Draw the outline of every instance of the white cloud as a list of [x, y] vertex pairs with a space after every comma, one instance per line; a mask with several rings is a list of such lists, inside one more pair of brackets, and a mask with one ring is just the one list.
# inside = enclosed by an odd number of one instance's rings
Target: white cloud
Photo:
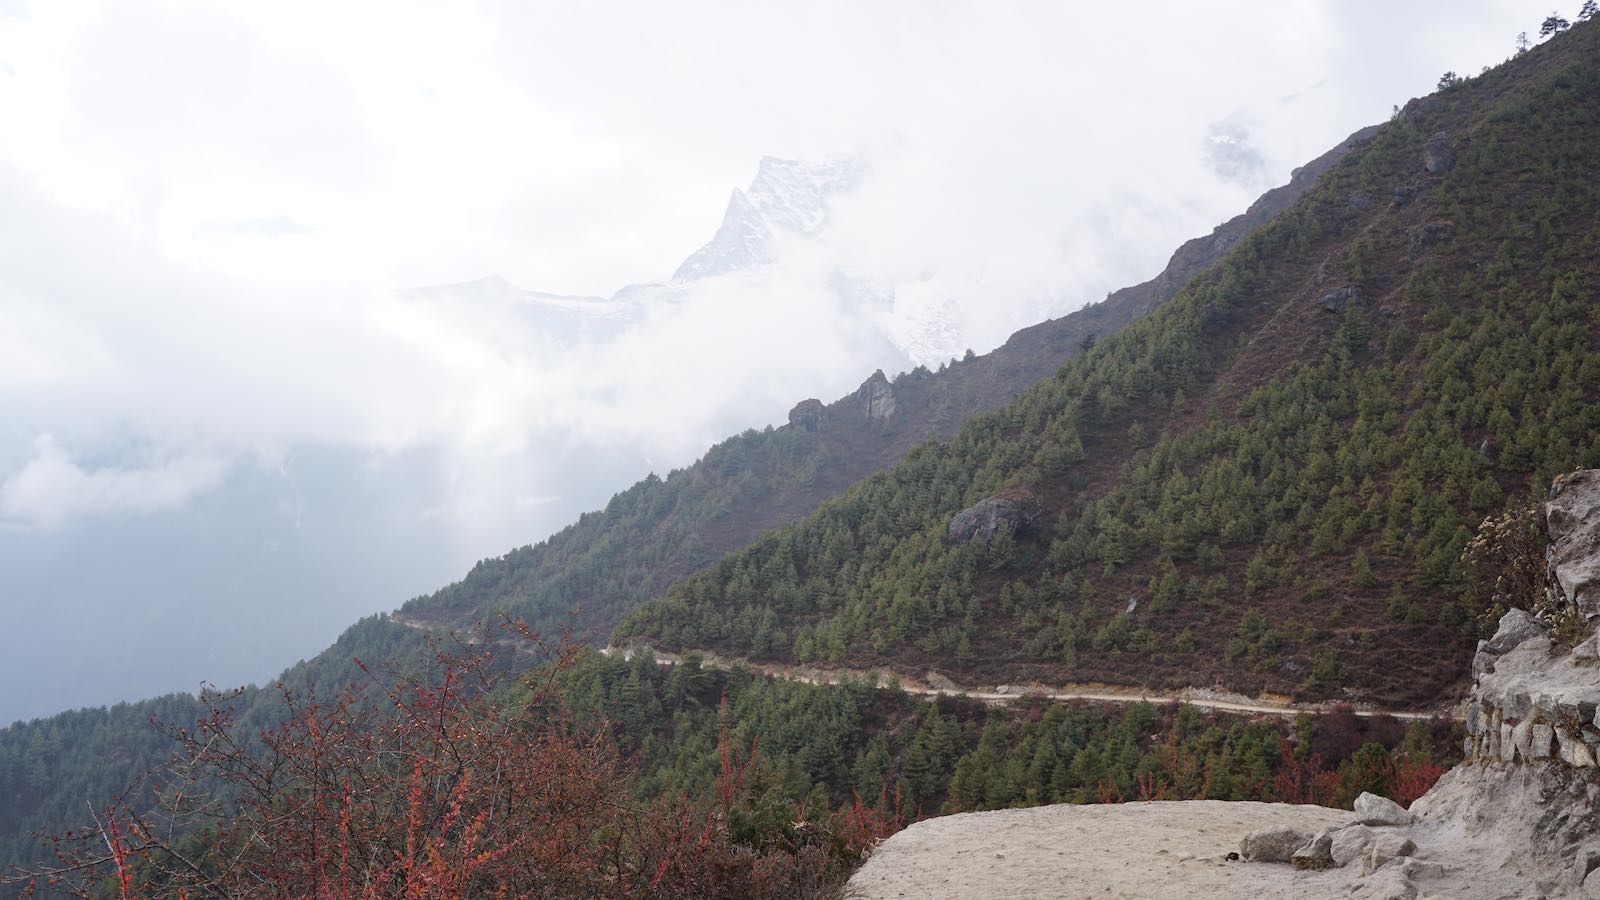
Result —
[[[445, 446], [460, 467], [499, 471], [544, 441], [625, 443], [664, 465], [683, 464], [730, 427], [773, 420], [797, 396], [843, 390], [884, 356], [869, 332], [875, 312], [842, 307], [827, 283], [839, 265], [878, 285], [897, 286], [899, 308], [943, 309], [960, 340], [983, 351], [1017, 328], [1153, 274], [1173, 246], [1242, 208], [1262, 187], [1430, 82], [1443, 57], [1422, 35], [1446, 32], [1461, 57], [1501, 44], [1500, 4], [1445, 18], [1376, 6], [1155, 4], [1133, 21], [1122, 8], [824, 3], [788, 10], [719, 4], [542, 6], [409, 3], [229, 5], [188, 2], [147, 5], [87, 2], [39, 4], [0, 22], [0, 115], [9, 125], [0, 153], [0, 236], [6, 236], [0, 294], [10, 328], [0, 332], [0, 438], [14, 467], [27, 443], [48, 432], [73, 452], [108, 452], [125, 440], [179, 457], [191, 447], [269, 462], [302, 443], [392, 451]], [[859, 191], [841, 201], [822, 245], [798, 245], [768, 274], [703, 284], [612, 346], [570, 353], [530, 334], [514, 308], [450, 308], [397, 301], [390, 288], [503, 273], [530, 287], [599, 293], [664, 275], [713, 230], [729, 186], [744, 181], [762, 152], [815, 157], [841, 150], [860, 152], [872, 166]], [[1218, 174], [1214, 140], [1220, 133], [1249, 171]]]
[[[982, 352], [1016, 329], [1155, 274], [1175, 246], [1241, 210], [1261, 188], [1434, 83], [1440, 73], [1499, 61], [1544, 12], [1510, 0], [1475, 0], [1449, 9], [1369, 1], [1106, 4], [901, 2], [482, 4], [389, 0], [368, 3], [55, 0], [0, 7], [0, 517], [10, 526], [73, 540], [73, 527], [180, 507], [206, 492], [262, 490], [260, 472], [295, 471], [296, 523], [329, 540], [361, 541], [381, 527], [400, 535], [372, 560], [452, 547], [427, 577], [437, 584], [466, 562], [542, 536], [645, 472], [683, 465], [727, 433], [776, 421], [796, 399], [837, 397], [897, 358], [875, 333], [884, 310], [843, 304], [833, 286], [840, 267], [901, 307], [942, 310], [952, 332], [913, 335], [931, 347], [957, 339]], [[615, 342], [557, 346], [513, 303], [418, 302], [393, 290], [500, 275], [529, 288], [590, 296], [665, 277], [715, 230], [731, 188], [747, 182], [762, 154], [815, 159], [841, 152], [864, 156], [872, 170], [819, 241], [792, 243], [772, 270], [709, 280], [653, 308]], [[1209, 152], [1220, 133], [1249, 165], [1228, 176]], [[376, 580], [344, 569], [322, 557], [303, 571]], [[266, 545], [241, 525], [234, 546]], [[329, 495], [361, 510], [318, 506]]]
[[0, 482], [0, 521], [50, 529], [75, 518], [126, 513], [148, 513], [175, 508], [219, 483], [227, 470], [222, 460], [201, 456], [189, 456], [157, 461], [141, 468], [82, 468], [67, 457], [48, 434], [37, 440], [35, 455], [21, 469]]

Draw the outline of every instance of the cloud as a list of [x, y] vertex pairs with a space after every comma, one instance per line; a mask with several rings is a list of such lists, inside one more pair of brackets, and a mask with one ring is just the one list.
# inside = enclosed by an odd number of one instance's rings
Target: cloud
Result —
[[[1176, 245], [1242, 210], [1260, 189], [1433, 84], [1440, 73], [1498, 61], [1538, 18], [1511, 0], [1472, 0], [1449, 11], [1392, 3], [1150, 3], [1136, 10], [1107, 4], [889, 2], [474, 4], [405, 0], [365, 3], [72, 0], [0, 3], [0, 519], [9, 527], [12, 581], [56, 588], [53, 565], [97, 538], [113, 571], [148, 561], [144, 582], [114, 588], [169, 600], [180, 620], [220, 595], [294, 596], [327, 630], [304, 638], [310, 653], [348, 618], [457, 576], [470, 561], [544, 536], [645, 474], [687, 464], [728, 433], [779, 422], [796, 399], [840, 397], [874, 369], [906, 366], [884, 329], [928, 363], [960, 349], [988, 350], [1014, 330], [1154, 275]], [[815, 241], [784, 241], [773, 266], [634, 297], [640, 306], [608, 336], [560, 333], [517, 295], [422, 299], [395, 290], [499, 275], [532, 289], [590, 297], [666, 277], [716, 230], [731, 188], [747, 184], [761, 155], [817, 159], [854, 153], [870, 170]], [[216, 572], [251, 571], [234, 584], [174, 586], [198, 532]], [[141, 531], [190, 511], [192, 532]]]
[[50, 529], [74, 518], [129, 513], [141, 514], [177, 508], [198, 494], [219, 484], [227, 470], [223, 461], [198, 455], [158, 461], [139, 468], [83, 468], [71, 461], [49, 435], [38, 438], [35, 455], [19, 470], [0, 483], [0, 521]]

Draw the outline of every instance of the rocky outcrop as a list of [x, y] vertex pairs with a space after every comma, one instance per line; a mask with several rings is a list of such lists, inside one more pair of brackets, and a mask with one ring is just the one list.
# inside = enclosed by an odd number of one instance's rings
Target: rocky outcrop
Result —
[[1439, 131], [1430, 137], [1423, 149], [1423, 162], [1428, 173], [1435, 175], [1442, 175], [1452, 167], [1455, 161], [1455, 155], [1450, 146], [1448, 134], [1443, 131]]
[[1591, 622], [1600, 614], [1600, 469], [1579, 470], [1555, 480], [1545, 507], [1547, 525], [1551, 540], [1549, 559], [1552, 579], [1565, 595], [1564, 600], [1571, 603]]
[[1364, 297], [1360, 286], [1346, 286], [1330, 292], [1322, 296], [1319, 301], [1322, 308], [1327, 311], [1342, 314], [1348, 306], [1354, 305], [1358, 310], [1365, 308]]
[[973, 541], [989, 542], [1003, 525], [1015, 532], [1023, 529], [1037, 517], [1041, 508], [1038, 498], [1030, 491], [1020, 488], [1006, 491], [984, 500], [956, 514], [950, 521], [947, 532], [949, 538], [958, 543]]
[[788, 423], [798, 430], [810, 433], [820, 431], [825, 423], [826, 417], [826, 408], [819, 399], [806, 399], [795, 405], [788, 414]]
[[863, 416], [869, 420], [885, 420], [893, 416], [896, 410], [896, 402], [893, 388], [883, 371], [879, 369], [863, 383], [852, 396], [853, 403]]

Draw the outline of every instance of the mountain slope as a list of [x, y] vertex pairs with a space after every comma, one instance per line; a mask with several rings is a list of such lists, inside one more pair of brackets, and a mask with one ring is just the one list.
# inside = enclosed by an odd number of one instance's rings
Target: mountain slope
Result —
[[[400, 616], [418, 625], [463, 626], [506, 611], [548, 631], [571, 622], [594, 638], [603, 638], [629, 609], [773, 528], [797, 521], [856, 481], [891, 465], [920, 442], [953, 437], [967, 418], [999, 406], [1051, 374], [1089, 338], [1110, 335], [1162, 303], [1246, 234], [1288, 205], [1368, 133], [1364, 130], [1296, 172], [1290, 183], [1265, 194], [1249, 210], [1180, 248], [1157, 278], [1122, 290], [1078, 312], [1023, 329], [990, 354], [969, 357], [935, 372], [919, 369], [890, 380], [877, 373], [858, 392], [827, 405], [812, 399], [797, 405], [787, 427], [736, 436], [713, 448], [697, 463], [664, 479], [652, 477], [617, 495], [610, 504], [543, 542], [479, 563], [462, 581], [406, 604]], [[74, 821], [84, 797], [108, 797], [166, 758], [170, 743], [152, 730], [149, 721], [179, 722], [198, 712], [193, 697], [177, 696], [76, 712], [0, 727], [0, 865], [28, 858], [39, 848], [29, 834]], [[536, 294], [491, 278], [475, 284], [414, 291], [416, 302], [494, 304], [521, 311], [540, 332], [566, 343], [603, 338], [644, 304], [673, 301], [671, 285], [626, 288], [610, 301]], [[280, 679], [299, 694], [314, 687], [325, 695], [360, 677], [356, 658], [377, 672], [427, 653], [421, 632], [375, 616], [351, 626], [329, 650], [286, 671]], [[274, 691], [250, 689], [234, 701], [243, 722], [267, 725], [281, 708]]]
[[652, 476], [616, 496], [605, 510], [592, 513], [543, 542], [479, 563], [462, 581], [404, 605], [400, 616], [419, 625], [464, 625], [503, 610], [547, 631], [570, 623], [591, 636], [603, 637], [628, 609], [772, 529], [802, 519], [822, 501], [897, 460], [922, 441], [950, 439], [970, 417], [996, 408], [1051, 374], [1090, 339], [1114, 333], [1162, 303], [1248, 233], [1300, 196], [1343, 155], [1369, 138], [1373, 129], [1364, 129], [1296, 172], [1289, 183], [1266, 193], [1247, 210], [1205, 236], [1185, 243], [1156, 278], [1118, 291], [1080, 311], [1021, 330], [994, 352], [957, 361], [935, 373], [919, 368], [890, 381], [879, 371], [857, 391], [826, 406], [814, 398], [800, 402], [790, 414], [790, 425], [764, 432], [750, 431], [715, 446], [698, 462], [663, 479]]
[[[1417, 102], [1338, 163], [1317, 186], [1156, 312], [1064, 366], [1056, 377], [968, 425], [950, 442], [920, 444], [902, 464], [855, 487], [800, 524], [769, 535], [630, 615], [615, 638], [785, 662], [821, 661], [915, 671], [937, 663], [984, 683], [1096, 681], [1169, 687], [1198, 683], [1319, 698], [1339, 694], [1395, 705], [1434, 703], [1463, 684], [1477, 610], [1461, 596], [1460, 551], [1475, 520], [1569, 467], [1600, 464], [1600, 219], [1600, 25], [1585, 23], [1489, 73]], [[955, 542], [946, 533], [956, 513], [1004, 490], [1011, 510], [1037, 508], [987, 541]]]

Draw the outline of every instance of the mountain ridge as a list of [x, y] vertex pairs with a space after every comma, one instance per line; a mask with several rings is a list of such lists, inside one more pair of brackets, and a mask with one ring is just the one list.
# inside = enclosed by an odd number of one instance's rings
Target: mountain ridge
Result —
[[[1398, 706], [1429, 705], [1461, 689], [1479, 610], [1457, 598], [1464, 585], [1458, 557], [1477, 516], [1600, 453], [1600, 365], [1594, 307], [1596, 226], [1583, 215], [1597, 200], [1579, 173], [1593, 170], [1597, 28], [1585, 22], [1532, 54], [1405, 107], [1297, 201], [1151, 315], [1104, 341], [1004, 408], [971, 421], [952, 442], [920, 445], [899, 465], [862, 482], [797, 525], [768, 535], [629, 615], [615, 638], [762, 660], [916, 672], [935, 659], [959, 659], [961, 676], [988, 682], [1085, 680], [1156, 687], [1215, 684], [1250, 695], [1266, 690], [1310, 698], [1337, 696]], [[944, 534], [949, 518], [1006, 488], [1036, 494], [1043, 514], [988, 545], [951, 543]]]
[[[894, 461], [921, 441], [950, 439], [970, 415], [996, 407], [1049, 375], [1090, 340], [1119, 331], [1170, 297], [1252, 229], [1271, 219], [1340, 159], [1371, 136], [1371, 126], [1357, 132], [1297, 170], [1288, 183], [1270, 191], [1207, 235], [1183, 243], [1156, 277], [1109, 294], [1105, 300], [1018, 331], [996, 350], [954, 362], [935, 373], [921, 367], [889, 379], [879, 370], [855, 391], [826, 405], [811, 397], [791, 410], [789, 423], [768, 434], [751, 431], [711, 448], [699, 462], [663, 479], [654, 476], [619, 494], [612, 503], [544, 541], [480, 563], [463, 581], [404, 604], [400, 613], [413, 620], [461, 626], [501, 608], [547, 631], [561, 626], [571, 606], [589, 607], [571, 624], [608, 631], [615, 615], [592, 616], [595, 596], [609, 594], [611, 610], [631, 605], [770, 529], [799, 518], [815, 504]], [[737, 477], [755, 471], [763, 486], [758, 493], [713, 511], [680, 509], [678, 479], [704, 480], [720, 491], [739, 491], [721, 473]], [[542, 559], [572, 555], [557, 545], [581, 543], [591, 547], [615, 544], [615, 554], [578, 579], [552, 572]], [[667, 506], [651, 524], [631, 537], [635, 548], [607, 536], [598, 518], [622, 518], [638, 507]], [[664, 540], [674, 546], [659, 573], [642, 580], [618, 576], [616, 555], [659, 554]], [[870, 384], [892, 397], [893, 415], [863, 414], [860, 397]], [[785, 467], [811, 480], [783, 489]], [[506, 596], [537, 594], [537, 602], [503, 602]]]

